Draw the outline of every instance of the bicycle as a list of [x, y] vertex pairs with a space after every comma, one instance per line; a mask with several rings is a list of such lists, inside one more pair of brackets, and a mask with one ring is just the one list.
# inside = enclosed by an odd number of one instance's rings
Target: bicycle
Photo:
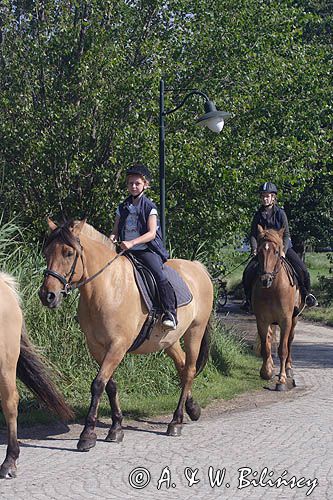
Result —
[[226, 304], [228, 300], [227, 286], [227, 282], [221, 279], [218, 279], [218, 292], [217, 305], [217, 309], [223, 308]]

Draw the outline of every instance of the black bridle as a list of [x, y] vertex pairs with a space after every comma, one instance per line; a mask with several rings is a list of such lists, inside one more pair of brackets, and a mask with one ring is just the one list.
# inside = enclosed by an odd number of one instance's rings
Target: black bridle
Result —
[[[54, 277], [60, 281], [64, 286], [64, 289], [60, 292], [66, 296], [75, 288], [76, 288], [74, 284], [72, 282], [73, 276], [74, 276], [77, 263], [79, 256], [79, 252], [76, 251], [76, 252], [70, 271], [64, 275], [62, 275], [59, 273], [51, 269], [47, 268], [44, 272], [44, 277], [50, 276]], [[81, 250], [82, 252], [82, 247], [80, 243], [81, 242], [79, 242]]]
[[[44, 276], [50, 276], [54, 277], [60, 281], [64, 286], [63, 290], [59, 292], [67, 297], [73, 290], [78, 289], [82, 286], [86, 284], [94, 279], [100, 274], [119, 257], [124, 254], [125, 250], [120, 251], [118, 254], [109, 261], [98, 271], [90, 277], [86, 278], [80, 282], [74, 284], [72, 281], [79, 256], [82, 256], [83, 248], [81, 245], [80, 240], [76, 238], [80, 248], [80, 253], [76, 249], [76, 254], [71, 267], [70, 271], [64, 275], [52, 270], [47, 268], [44, 272]], [[69, 276], [69, 279], [66, 278]]]

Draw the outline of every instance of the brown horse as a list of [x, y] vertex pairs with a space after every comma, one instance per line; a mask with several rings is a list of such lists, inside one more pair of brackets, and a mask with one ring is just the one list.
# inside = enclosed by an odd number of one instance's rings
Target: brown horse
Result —
[[16, 376], [51, 410], [65, 420], [73, 418], [73, 414], [51, 381], [49, 372], [29, 341], [26, 334], [24, 324], [16, 282], [13, 277], [5, 273], [0, 273], [0, 391], [2, 408], [7, 425], [8, 443], [6, 457], [0, 468], [0, 478], [11, 478], [16, 476], [16, 461], [19, 455], [19, 447], [17, 439], [17, 425], [18, 403], [19, 398], [16, 386]]
[[[80, 289], [80, 296], [78, 314], [80, 325], [85, 335], [90, 353], [100, 366], [98, 373], [91, 386], [91, 403], [78, 444], [79, 451], [87, 451], [96, 444], [95, 426], [100, 399], [105, 388], [111, 405], [112, 424], [106, 440], [119, 442], [123, 439], [122, 416], [115, 382], [112, 376], [140, 331], [147, 316], [147, 311], [136, 284], [132, 266], [125, 256], [117, 256], [113, 243], [105, 236], [83, 221], [67, 222], [59, 227], [49, 220], [49, 227], [52, 231], [46, 243], [45, 254], [48, 268], [40, 292], [41, 303], [50, 308], [56, 308], [60, 303], [63, 295], [72, 284]], [[213, 286], [210, 278], [202, 263], [183, 260], [171, 260], [166, 263], [177, 270], [186, 282], [194, 298], [189, 304], [180, 308], [177, 313], [179, 323], [176, 330], [167, 330], [158, 322], [154, 327], [149, 339], [144, 341], [142, 345], [132, 352], [136, 354], [149, 354], [163, 349], [173, 360], [181, 380], [181, 393], [177, 408], [169, 425], [167, 433], [175, 436], [181, 433], [184, 403], [187, 412], [192, 420], [197, 420], [200, 415], [200, 406], [192, 399], [191, 390], [194, 377], [204, 366], [208, 358], [209, 322], [213, 304]], [[184, 351], [179, 344], [182, 336]]]
[[292, 363], [291, 348], [294, 336], [294, 331], [300, 310], [303, 305], [301, 295], [293, 277], [290, 268], [284, 259], [283, 244], [283, 236], [284, 228], [279, 231], [271, 229], [265, 230], [258, 225], [258, 247], [257, 252], [259, 267], [259, 274], [252, 289], [252, 306], [256, 319], [258, 332], [261, 342], [261, 353], [263, 362], [260, 373], [262, 378], [268, 380], [272, 378], [274, 365], [271, 350], [271, 344], [273, 333], [273, 325], [278, 325], [280, 329], [280, 339], [278, 351], [280, 362], [280, 371], [276, 390], [282, 391], [286, 389], [287, 377], [292, 378]]

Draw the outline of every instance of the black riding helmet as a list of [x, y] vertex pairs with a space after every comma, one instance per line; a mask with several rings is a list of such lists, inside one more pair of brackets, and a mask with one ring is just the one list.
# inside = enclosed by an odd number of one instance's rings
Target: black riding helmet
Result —
[[265, 183], [261, 185], [259, 189], [259, 193], [272, 193], [277, 194], [278, 190], [275, 184], [271, 182], [265, 182]]
[[149, 182], [151, 181], [151, 175], [148, 169], [145, 165], [141, 164], [137, 163], [139, 164], [136, 164], [127, 169], [126, 174], [126, 176], [130, 175], [134, 175], [136, 174], [141, 176], [146, 180]]

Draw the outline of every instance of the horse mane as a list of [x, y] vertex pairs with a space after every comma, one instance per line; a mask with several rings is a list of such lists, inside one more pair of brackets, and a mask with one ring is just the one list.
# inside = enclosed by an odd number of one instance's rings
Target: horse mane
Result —
[[0, 271], [0, 279], [11, 289], [14, 294], [16, 299], [19, 304], [21, 303], [21, 299], [19, 293], [19, 288], [18, 283], [14, 277], [7, 273], [3, 272]]
[[278, 231], [274, 229], [264, 229], [263, 232], [258, 234], [258, 237], [259, 243], [266, 241], [274, 243], [277, 245], [279, 245], [283, 244], [283, 238], [280, 236]]
[[109, 248], [113, 250], [115, 250], [115, 244], [106, 236], [94, 228], [94, 227], [87, 223], [85, 223], [82, 229], [81, 234], [82, 234], [93, 240], [101, 243], [105, 245]]
[[[51, 232], [46, 241], [44, 247], [44, 249], [53, 241], [56, 239], [60, 239], [63, 243], [74, 248], [81, 256], [82, 250], [79, 239], [74, 235], [72, 230], [75, 225], [81, 221], [69, 219], [65, 221], [62, 225], [58, 226], [55, 230]], [[115, 245], [109, 238], [98, 231], [92, 226], [85, 222], [82, 229], [81, 234], [85, 235], [93, 240], [101, 243], [113, 250], [115, 250]]]

